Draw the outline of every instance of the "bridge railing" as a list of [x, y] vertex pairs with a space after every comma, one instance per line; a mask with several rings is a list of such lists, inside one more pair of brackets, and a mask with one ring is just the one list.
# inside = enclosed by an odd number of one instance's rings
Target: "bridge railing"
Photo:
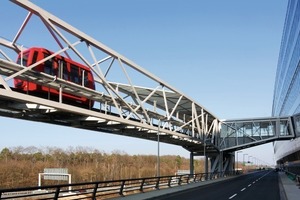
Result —
[[99, 198], [103, 199], [110, 198], [155, 190], [183, 185], [198, 182], [215, 179], [223, 177], [232, 176], [241, 173], [237, 171], [231, 171], [229, 172], [221, 172], [205, 173], [189, 174], [170, 176], [152, 177], [132, 179], [126, 179], [110, 181], [101, 181], [80, 183], [55, 185], [35, 187], [30, 187], [6, 189], [0, 189], [0, 199], [37, 199], [41, 200], [54, 199], [68, 199], [76, 196], [76, 199], [95, 199]]

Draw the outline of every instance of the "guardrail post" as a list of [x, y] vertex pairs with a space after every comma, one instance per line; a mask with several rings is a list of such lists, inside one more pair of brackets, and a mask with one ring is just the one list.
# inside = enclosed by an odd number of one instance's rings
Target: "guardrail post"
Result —
[[172, 177], [169, 177], [168, 180], [168, 187], [171, 187], [171, 183]]
[[96, 195], [98, 187], [99, 184], [97, 182], [94, 187], [92, 196], [92, 200], [96, 200]]
[[59, 196], [60, 188], [61, 187], [57, 187], [55, 193], [54, 199], [57, 200]]
[[140, 186], [140, 191], [143, 192], [143, 187], [145, 182], [145, 178], [144, 180], [143, 178]]
[[181, 185], [182, 179], [182, 175], [179, 176], [178, 185]]
[[119, 194], [122, 196], [124, 196], [123, 193], [124, 188], [125, 184], [125, 180], [124, 179], [121, 183]]
[[155, 188], [158, 190], [159, 190], [159, 187], [160, 177], [158, 177], [157, 180]]
[[194, 174], [194, 182], [196, 182], [197, 176], [197, 174]]
[[200, 175], [200, 180], [199, 178], [200, 182], [202, 182], [203, 174], [202, 172]]

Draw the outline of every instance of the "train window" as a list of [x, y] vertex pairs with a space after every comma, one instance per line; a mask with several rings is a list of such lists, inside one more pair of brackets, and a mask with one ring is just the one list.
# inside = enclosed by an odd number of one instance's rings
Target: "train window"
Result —
[[62, 79], [68, 80], [68, 71], [66, 66], [66, 62], [62, 60], [58, 60], [57, 62], [58, 70], [58, 77], [60, 78], [64, 78]]
[[[50, 59], [46, 61], [45, 60], [44, 67], [44, 72], [48, 74], [53, 75], [55, 74], [54, 69], [54, 65], [53, 67], [54, 61], [53, 63], [53, 58]], [[50, 55], [48, 54], [44, 54], [44, 58], [48, 57]]]
[[79, 76], [79, 84], [82, 85], [83, 85], [82, 78], [84, 77], [82, 77], [84, 73], [84, 70], [80, 70], [79, 73], [80, 71]]
[[70, 79], [70, 81], [75, 83], [80, 84], [79, 79], [79, 71], [77, 66], [71, 64]]
[[65, 62], [63, 60], [62, 68], [63, 66], [63, 79], [65, 80], [69, 80], [69, 75], [67, 67]]
[[88, 82], [89, 84], [88, 77], [88, 73], [89, 72], [85, 71], [84, 76], [84, 86], [87, 87], [88, 87]]
[[17, 61], [17, 64], [21, 64], [23, 66], [28, 66], [28, 62], [29, 52], [25, 52], [27, 53], [23, 53], [22, 57], [20, 53], [19, 56], [19, 57]]

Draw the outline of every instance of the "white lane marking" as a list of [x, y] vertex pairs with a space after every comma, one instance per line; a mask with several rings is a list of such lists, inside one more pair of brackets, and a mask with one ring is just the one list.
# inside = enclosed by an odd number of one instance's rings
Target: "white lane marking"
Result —
[[243, 188], [243, 189], [240, 190], [243, 191], [247, 188]]
[[255, 182], [254, 180], [253, 185]]
[[252, 185], [250, 184], [247, 186], [250, 187]]
[[228, 198], [230, 199], [234, 198], [237, 194], [235, 194], [230, 197]]

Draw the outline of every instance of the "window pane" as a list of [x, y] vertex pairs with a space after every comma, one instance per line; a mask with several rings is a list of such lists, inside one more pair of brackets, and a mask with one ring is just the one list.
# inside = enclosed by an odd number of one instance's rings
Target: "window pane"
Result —
[[84, 86], [88, 87], [88, 82], [89, 84], [88, 77], [88, 72], [85, 71], [84, 78]]
[[63, 65], [63, 79], [65, 80], [69, 80], [69, 75], [66, 63], [64, 61], [62, 67]]
[[[53, 68], [52, 70], [53, 66], [52, 68], [53, 62], [52, 64], [52, 59], [45, 61], [44, 66], [44, 72], [51, 75], [53, 74]], [[44, 54], [44, 58], [48, 57], [50, 55], [48, 54]]]
[[24, 66], [28, 66], [28, 60], [29, 52], [27, 52], [23, 54], [21, 59], [21, 54], [20, 55], [18, 59], [17, 64], [21, 64], [21, 60], [22, 60], [22, 65]]
[[79, 74], [78, 67], [74, 65], [71, 65], [71, 69], [70, 78], [71, 82], [73, 82], [79, 84]]

